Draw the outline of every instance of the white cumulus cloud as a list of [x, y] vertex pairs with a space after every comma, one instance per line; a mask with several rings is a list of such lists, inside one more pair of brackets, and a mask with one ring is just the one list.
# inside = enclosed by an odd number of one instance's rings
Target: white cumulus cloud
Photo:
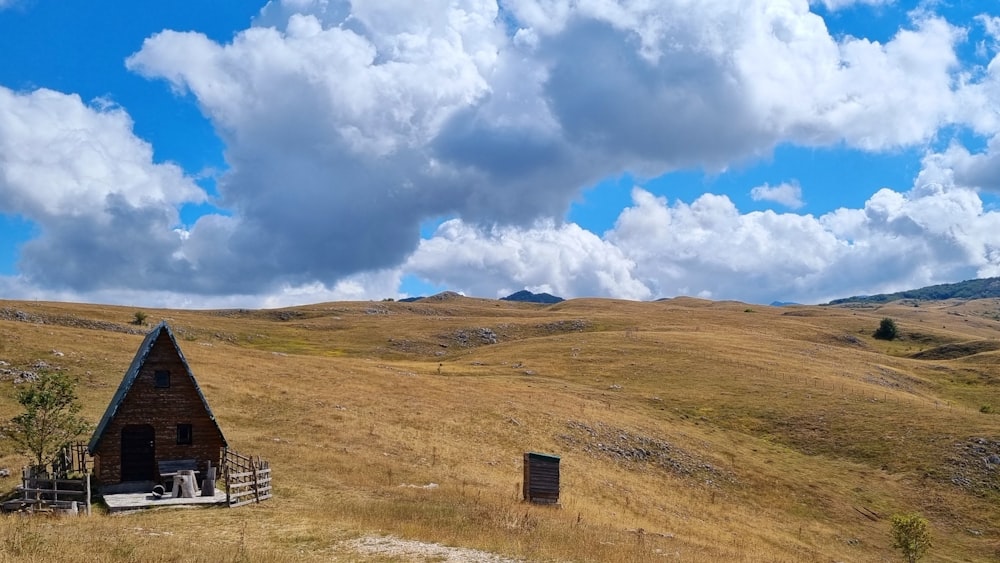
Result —
[[793, 209], [801, 208], [804, 204], [802, 197], [802, 190], [798, 182], [793, 181], [791, 182], [784, 182], [775, 186], [771, 186], [766, 183], [760, 186], [752, 188], [750, 192], [751, 198], [756, 201], [772, 201]]
[[175, 164], [154, 162], [151, 145], [133, 135], [131, 119], [123, 109], [101, 103], [85, 105], [78, 96], [41, 89], [21, 94], [0, 86], [0, 213], [21, 216], [33, 222], [40, 234], [22, 247], [19, 269], [24, 279], [41, 287], [84, 290], [105, 287], [157, 290], [183, 279], [189, 266], [170, 257], [181, 247], [180, 237], [173, 231], [179, 220], [178, 205], [205, 202], [206, 194]]
[[646, 299], [652, 295], [648, 288], [632, 276], [634, 265], [620, 249], [574, 224], [556, 225], [550, 222], [543, 222], [531, 228], [500, 227], [481, 229], [458, 220], [450, 220], [441, 225], [431, 239], [423, 241], [406, 263], [404, 269], [432, 282], [456, 288], [468, 294], [501, 297], [525, 288], [533, 288], [561, 295], [608, 295], [632, 299]]
[[563, 297], [598, 296], [638, 299], [692, 295], [767, 303], [777, 300], [816, 303], [850, 295], [907, 289], [952, 280], [994, 275], [1000, 270], [1000, 213], [986, 210], [974, 190], [931, 184], [902, 193], [884, 189], [874, 194], [862, 209], [840, 209], [819, 217], [769, 211], [741, 213], [727, 196], [706, 194], [689, 203], [668, 201], [637, 187], [633, 192], [633, 205], [622, 212], [614, 228], [601, 239], [574, 225], [543, 225], [528, 229], [477, 230], [457, 220], [444, 224], [433, 238], [422, 243], [405, 268], [436, 283], [482, 295], [496, 287], [506, 291], [545, 285]]

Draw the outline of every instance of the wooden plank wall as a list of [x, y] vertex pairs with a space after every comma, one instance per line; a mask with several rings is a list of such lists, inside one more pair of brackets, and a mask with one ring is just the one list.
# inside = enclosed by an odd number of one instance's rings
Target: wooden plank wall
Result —
[[523, 490], [524, 500], [535, 503], [550, 504], [555, 504], [559, 503], [560, 485], [560, 461], [558, 457], [532, 453], [524, 453], [524, 469]]

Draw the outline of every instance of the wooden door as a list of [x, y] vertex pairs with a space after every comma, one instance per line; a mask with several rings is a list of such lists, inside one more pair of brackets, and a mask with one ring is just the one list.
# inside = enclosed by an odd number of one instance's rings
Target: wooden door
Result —
[[152, 425], [129, 425], [122, 428], [121, 441], [121, 481], [151, 481], [155, 479], [155, 433]]

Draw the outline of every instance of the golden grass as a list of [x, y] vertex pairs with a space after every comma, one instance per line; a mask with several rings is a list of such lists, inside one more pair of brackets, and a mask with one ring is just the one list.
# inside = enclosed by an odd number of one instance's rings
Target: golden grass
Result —
[[[908, 357], [941, 345], [1000, 338], [999, 303], [989, 301], [875, 308], [767, 307], [683, 298], [653, 303], [582, 299], [547, 307], [476, 299], [455, 298], [412, 303], [333, 303], [276, 311], [150, 311], [149, 320], [168, 319], [232, 447], [272, 460], [276, 498], [261, 505], [234, 509], [181, 510], [67, 519], [6, 517], [0, 528], [0, 554], [10, 560], [71, 560], [85, 547], [93, 560], [190, 561], [359, 560], [346, 541], [365, 535], [384, 535], [475, 548], [526, 560], [591, 561], [881, 561], [893, 559], [887, 515], [918, 510], [929, 518], [936, 543], [930, 556], [943, 561], [989, 560], [1000, 556], [996, 489], [957, 487], [952, 459], [973, 436], [998, 441], [995, 416], [978, 412], [984, 404], [999, 407], [997, 351], [949, 360], [921, 360]], [[79, 377], [85, 415], [98, 420], [142, 337], [72, 325], [67, 318], [129, 325], [135, 308], [51, 303], [0, 302], [0, 307], [24, 311], [55, 324], [0, 321], [0, 358], [21, 370], [41, 359]], [[521, 455], [530, 450], [562, 455], [562, 508], [530, 506], [520, 502]], [[884, 315], [895, 318], [905, 338], [887, 344], [869, 336]], [[0, 417], [17, 412], [12, 383], [0, 383]], [[1, 448], [0, 464], [17, 468], [23, 460]], [[500, 342], [487, 345], [477, 331], [485, 326]], [[872, 522], [857, 511], [867, 509], [886, 517]]]

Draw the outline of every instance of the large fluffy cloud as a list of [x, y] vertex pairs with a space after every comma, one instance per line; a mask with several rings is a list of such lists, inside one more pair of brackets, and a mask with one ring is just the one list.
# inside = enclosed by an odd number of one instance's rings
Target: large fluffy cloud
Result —
[[543, 222], [531, 228], [499, 227], [482, 230], [456, 219], [443, 223], [431, 239], [423, 241], [403, 268], [438, 284], [458, 288], [470, 294], [500, 297], [524, 288], [564, 295], [608, 295], [632, 299], [647, 299], [652, 295], [648, 287], [633, 277], [634, 263], [621, 249], [574, 224], [567, 224], [557, 227], [550, 222]]
[[636, 3], [514, 0], [501, 4], [486, 0], [439, 0], [433, 3], [352, 3], [329, 0], [285, 0], [268, 4], [254, 26], [221, 45], [196, 32], [165, 31], [152, 37], [127, 61], [130, 69], [194, 96], [225, 142], [230, 169], [220, 181], [221, 204], [233, 212], [232, 218], [209, 217], [192, 229], [183, 257], [220, 292], [230, 280], [245, 289], [334, 282], [355, 272], [395, 267], [416, 248], [422, 220], [455, 214], [470, 224], [527, 226], [542, 218], [561, 216], [581, 186], [624, 170], [652, 176], [686, 166], [722, 170], [734, 162], [765, 154], [781, 141], [818, 145], [844, 143], [873, 151], [928, 141], [942, 125], [954, 120], [957, 30], [939, 18], [925, 17], [884, 45], [856, 38], [833, 38], [805, 0]]
[[177, 165], [153, 162], [152, 148], [132, 133], [132, 121], [124, 110], [100, 101], [88, 106], [79, 97], [43, 89], [21, 94], [0, 86], [0, 213], [28, 218], [35, 223], [42, 234], [22, 247], [20, 270], [28, 280], [43, 287], [89, 289], [109, 287], [160, 289], [176, 282], [188, 266], [173, 257], [181, 246], [181, 238], [174, 230], [178, 225], [178, 205], [203, 202], [207, 196]]
[[574, 226], [540, 229], [478, 230], [457, 220], [445, 224], [432, 240], [423, 242], [407, 266], [436, 282], [478, 294], [486, 294], [490, 288], [540, 287], [568, 296], [603, 295], [626, 298], [692, 295], [767, 303], [777, 299], [816, 303], [852, 294], [898, 290], [959, 279], [1000, 274], [1000, 212], [985, 211], [977, 194], [969, 189], [931, 184], [902, 193], [884, 189], [873, 195], [863, 209], [841, 209], [819, 217], [761, 212], [741, 213], [727, 196], [706, 194], [690, 203], [668, 201], [639, 188], [633, 190], [633, 205], [622, 212], [614, 228], [601, 239]]

